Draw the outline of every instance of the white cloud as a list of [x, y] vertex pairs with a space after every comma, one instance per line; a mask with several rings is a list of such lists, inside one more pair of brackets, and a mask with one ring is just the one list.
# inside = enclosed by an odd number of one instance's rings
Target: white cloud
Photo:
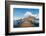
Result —
[[25, 13], [23, 18], [15, 17], [14, 15], [13, 20], [17, 20], [25, 18], [29, 16], [32, 16], [36, 18], [36, 19], [39, 18], [39, 14], [35, 14], [35, 15], [30, 12], [27, 12]]
[[38, 15], [36, 13], [35, 15], [30, 12], [26, 12], [24, 15], [24, 18], [30, 16], [32, 16], [38, 18]]
[[26, 16], [31, 16], [33, 14], [31, 12], [27, 12], [23, 15]]
[[16, 17], [14, 15], [13, 20], [18, 20], [22, 18]]
[[36, 17], [37, 20], [39, 17], [39, 13]]

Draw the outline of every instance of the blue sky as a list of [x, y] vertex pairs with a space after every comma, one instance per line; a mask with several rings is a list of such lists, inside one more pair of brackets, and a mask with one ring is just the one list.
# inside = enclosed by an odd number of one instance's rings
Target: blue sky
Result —
[[13, 16], [18, 17], [23, 17], [26, 12], [31, 12], [33, 14], [38, 14], [39, 13], [39, 9], [27, 8], [14, 8], [13, 11]]

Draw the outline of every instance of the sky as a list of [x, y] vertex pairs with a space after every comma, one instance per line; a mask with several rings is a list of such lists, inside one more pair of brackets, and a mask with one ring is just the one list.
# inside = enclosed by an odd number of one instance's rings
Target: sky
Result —
[[34, 15], [39, 14], [39, 9], [27, 8], [13, 8], [13, 16], [16, 17], [23, 18], [23, 17], [26, 12], [30, 12], [31, 13]]

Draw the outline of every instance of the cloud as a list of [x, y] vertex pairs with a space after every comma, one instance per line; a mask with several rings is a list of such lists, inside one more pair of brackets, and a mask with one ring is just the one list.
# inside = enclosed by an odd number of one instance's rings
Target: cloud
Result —
[[36, 17], [37, 20], [39, 17], [39, 13]]
[[22, 18], [16, 17], [14, 15], [13, 20], [18, 20]]
[[36, 18], [37, 20], [39, 18], [39, 14], [35, 14], [35, 15], [30, 12], [26, 12], [23, 17], [24, 18], [16, 17], [14, 15], [13, 20], [17, 20], [21, 19], [26, 18], [29, 16], [32, 16]]
[[24, 15], [24, 18], [30, 16], [32, 16], [38, 18], [38, 15], [36, 13], [35, 15], [30, 12], [26, 12]]
[[31, 16], [33, 14], [31, 12], [27, 12], [23, 15], [26, 16]]

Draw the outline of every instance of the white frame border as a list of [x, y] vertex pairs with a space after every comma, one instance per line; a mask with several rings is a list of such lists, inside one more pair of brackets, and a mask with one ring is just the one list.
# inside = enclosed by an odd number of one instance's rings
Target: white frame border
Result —
[[[29, 31], [38, 31], [42, 30], [42, 26], [43, 28], [42, 23], [42, 19], [43, 21], [42, 16], [42, 6], [37, 6], [27, 5], [29, 6], [25, 5], [24, 6], [22, 5], [10, 5], [10, 32], [18, 32]], [[39, 12], [39, 24], [40, 22], [39, 27], [33, 27], [21, 28], [13, 28], [13, 8], [35, 8], [33, 9], [37, 8], [40, 9]]]

